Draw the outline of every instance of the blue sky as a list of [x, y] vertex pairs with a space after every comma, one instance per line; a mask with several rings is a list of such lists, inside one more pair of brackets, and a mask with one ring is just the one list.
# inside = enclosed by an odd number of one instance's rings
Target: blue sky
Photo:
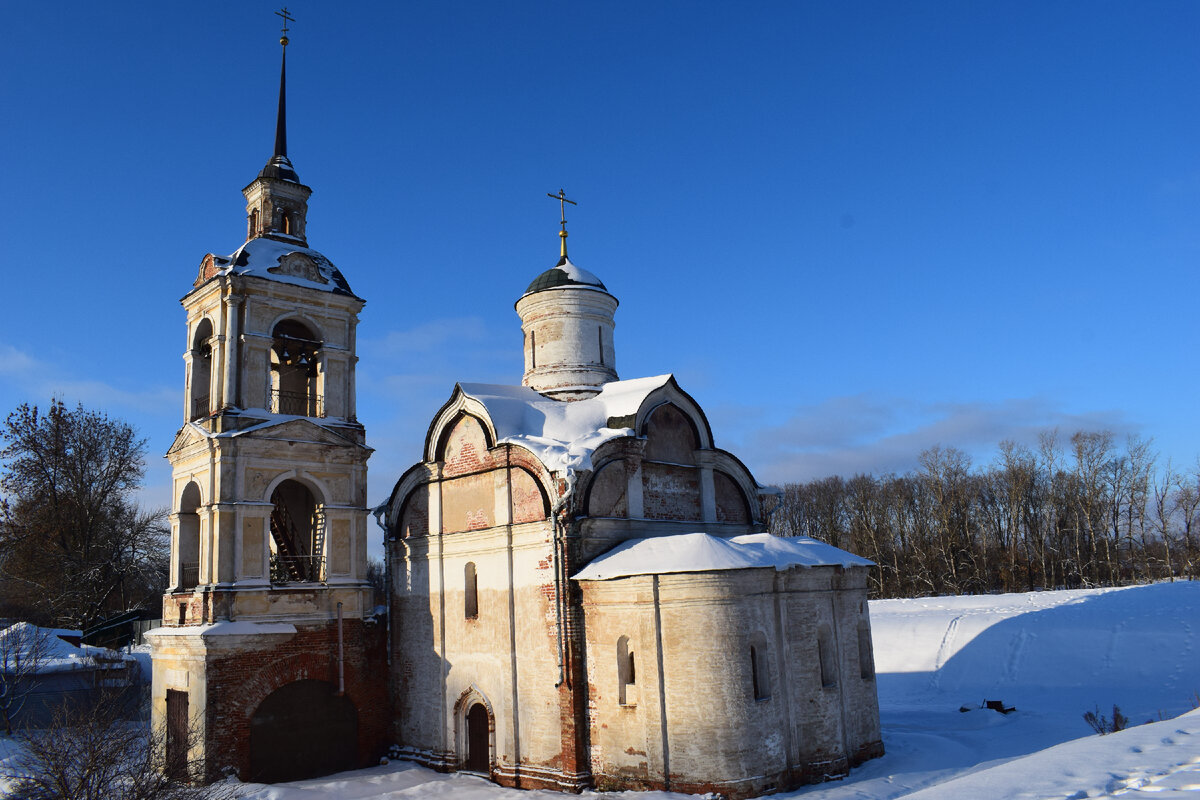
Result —
[[[718, 445], [737, 453], [764, 483], [912, 468], [929, 445], [958, 446], [986, 463], [1002, 438], [1032, 442], [1039, 430], [1089, 428], [1153, 437], [1160, 456], [1190, 467], [1200, 451], [1197, 309], [1200, 220], [1200, 5], [1193, 2], [331, 3], [295, 0], [289, 54], [289, 155], [310, 187], [309, 243], [335, 261], [366, 304], [360, 325], [359, 412], [373, 447], [369, 500], [380, 503], [402, 471], [418, 459], [428, 422], [458, 380], [519, 383], [522, 339], [513, 304], [530, 280], [557, 260], [558, 205], [544, 195], [561, 187], [580, 204], [569, 210], [572, 260], [601, 277], [618, 299], [616, 361], [623, 378], [671, 372], [708, 410]], [[149, 502], [168, 504], [169, 471], [162, 455], [182, 420], [184, 316], [179, 304], [205, 252], [230, 253], [243, 241], [243, 188], [271, 155], [279, 54], [274, 6], [258, 3], [11, 4], [0, 9], [0, 238], [5, 258], [0, 344], [0, 410], [58, 395], [133, 421], [150, 440]]]

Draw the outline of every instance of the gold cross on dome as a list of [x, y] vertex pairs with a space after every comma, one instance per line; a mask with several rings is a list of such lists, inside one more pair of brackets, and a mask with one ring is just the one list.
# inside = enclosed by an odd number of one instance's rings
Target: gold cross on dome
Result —
[[566, 229], [565, 204], [569, 203], [573, 205], [577, 205], [577, 203], [565, 197], [565, 192], [560, 188], [559, 194], [547, 193], [548, 197], [560, 200], [561, 229], [560, 233], [561, 243], [561, 258], [567, 258], [567, 251], [566, 240], [568, 235]]

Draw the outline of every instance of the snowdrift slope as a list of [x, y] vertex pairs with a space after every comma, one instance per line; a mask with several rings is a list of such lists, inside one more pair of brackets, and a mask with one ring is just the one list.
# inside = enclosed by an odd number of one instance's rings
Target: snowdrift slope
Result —
[[[871, 613], [886, 755], [854, 770], [848, 779], [771, 797], [810, 800], [1079, 800], [1086, 798], [1200, 800], [1200, 710], [1190, 712], [1200, 691], [1200, 582], [1183, 582], [1126, 588], [871, 602]], [[314, 780], [268, 786], [247, 784], [240, 787], [246, 800], [406, 800], [410, 798], [454, 798], [458, 800], [561, 800], [566, 794], [506, 790], [469, 775], [441, 775], [401, 761], [384, 766]], [[1103, 737], [1093, 735], [1081, 714], [1096, 707], [1109, 716], [1114, 703], [1135, 723], [1157, 720]], [[682, 800], [683, 795], [653, 792], [583, 797], [623, 797], [627, 800]], [[977, 707], [985, 700], [1001, 700], [1018, 709], [1008, 716]]]

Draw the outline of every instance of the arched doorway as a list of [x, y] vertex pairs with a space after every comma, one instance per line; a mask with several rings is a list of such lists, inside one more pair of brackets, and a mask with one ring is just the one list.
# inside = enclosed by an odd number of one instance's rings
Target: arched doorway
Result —
[[483, 704], [476, 702], [470, 706], [466, 715], [467, 741], [467, 751], [464, 767], [465, 771], [478, 772], [487, 775], [490, 771], [490, 742], [489, 719], [487, 709]]
[[249, 781], [269, 783], [309, 778], [355, 768], [357, 759], [357, 710], [346, 696], [337, 696], [333, 684], [316, 680], [301, 680], [283, 686], [265, 698], [253, 715], [250, 728], [250, 768]]

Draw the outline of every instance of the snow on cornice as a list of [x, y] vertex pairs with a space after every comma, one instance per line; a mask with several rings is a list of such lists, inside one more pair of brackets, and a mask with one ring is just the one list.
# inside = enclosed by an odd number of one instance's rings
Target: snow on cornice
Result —
[[672, 380], [670, 374], [651, 377], [609, 382], [594, 397], [570, 401], [552, 399], [524, 386], [465, 383], [458, 385], [463, 394], [484, 406], [496, 434], [497, 444], [506, 443], [518, 445], [534, 453], [549, 470], [569, 472], [592, 469], [591, 456], [600, 445], [615, 438], [636, 435], [631, 425], [649, 394]]
[[624, 542], [593, 560], [572, 578], [576, 580], [605, 580], [636, 575], [770, 568], [780, 571], [795, 567], [843, 566], [872, 566], [873, 562], [830, 545], [807, 537], [778, 537], [768, 533], [748, 534], [725, 538], [702, 532], [633, 539]]
[[298, 421], [306, 422], [346, 440], [346, 435], [342, 431], [353, 424], [344, 418], [336, 417], [316, 417], [273, 413], [263, 409], [249, 408], [239, 410], [239, 417], [253, 422], [243, 427], [220, 431], [210, 431], [196, 421], [187, 422], [187, 426], [204, 438], [215, 439], [233, 438], [279, 426], [289, 422]]
[[281, 634], [296, 634], [296, 628], [292, 623], [272, 622], [227, 621], [220, 621], [213, 623], [197, 626], [159, 627], [146, 632], [145, 636], [152, 638], [178, 636], [198, 636], [205, 637], [243, 635]]

